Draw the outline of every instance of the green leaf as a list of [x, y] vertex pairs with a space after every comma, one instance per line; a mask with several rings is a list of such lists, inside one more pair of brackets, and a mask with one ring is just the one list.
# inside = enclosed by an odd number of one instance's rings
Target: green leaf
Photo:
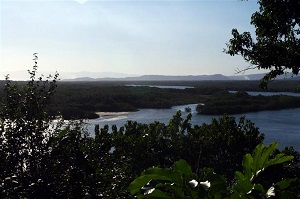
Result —
[[175, 162], [175, 165], [174, 170], [186, 175], [192, 175], [192, 170], [190, 166], [185, 160], [181, 159], [181, 160]]
[[225, 178], [221, 176], [216, 174], [208, 174], [206, 178], [207, 181], [210, 182], [210, 188], [208, 189], [210, 194], [213, 196], [217, 194], [226, 194], [227, 192], [227, 188]]
[[251, 180], [252, 176], [253, 178], [252, 173], [252, 167], [253, 159], [251, 155], [250, 154], [246, 154], [244, 157], [242, 165], [243, 165], [244, 171], [244, 175], [247, 179]]
[[252, 188], [254, 188], [254, 186], [250, 181], [249, 179], [245, 179], [238, 181], [236, 185], [233, 188], [233, 190], [239, 193], [247, 194], [247, 193], [251, 191]]
[[285, 179], [281, 181], [276, 183], [275, 186], [276, 187], [277, 187], [281, 190], [288, 188], [292, 185], [291, 184], [298, 181], [297, 179]]
[[235, 174], [235, 179], [238, 180], [243, 180], [245, 177], [240, 171], [236, 171]]
[[278, 198], [283, 199], [295, 199], [300, 197], [294, 192], [288, 191], [287, 191], [282, 191], [278, 193]]
[[155, 174], [161, 176], [163, 176], [167, 178], [172, 182], [180, 184], [184, 183], [182, 181], [182, 179], [181, 174], [179, 172], [171, 170], [167, 168], [168, 169], [153, 167], [155, 168], [150, 168], [143, 172], [142, 175], [150, 175]]
[[[266, 147], [262, 144], [257, 145], [252, 156], [250, 154], [246, 154], [244, 157], [243, 162], [244, 173], [244, 177], [252, 181], [260, 172], [264, 170], [268, 167], [273, 165], [282, 163], [290, 160], [294, 157], [292, 156], [286, 156], [283, 154], [277, 154], [274, 159], [269, 160], [270, 155], [273, 150], [277, 148], [278, 144], [278, 143], [274, 142], [273, 143], [269, 145]], [[236, 179], [241, 179], [243, 176], [239, 173], [236, 174]]]
[[160, 190], [156, 189], [153, 191], [153, 192], [145, 196], [145, 197], [150, 198], [165, 199], [167, 199], [174, 198], [172, 197], [168, 194]]
[[218, 181], [218, 182], [213, 183], [209, 189], [209, 194], [211, 194], [213, 196], [225, 194], [227, 194], [228, 191], [227, 190], [226, 183], [225, 185], [222, 181]]
[[267, 166], [269, 166], [279, 164], [292, 160], [294, 157], [292, 156], [285, 156], [285, 155], [281, 153], [282, 154], [277, 154], [274, 159], [273, 159], [269, 161]]
[[144, 186], [152, 180], [163, 180], [170, 181], [170, 179], [164, 176], [159, 175], [155, 174], [152, 174], [148, 175], [143, 175], [137, 178], [131, 183], [130, 184], [128, 188], [129, 192], [133, 195], [139, 193], [142, 187]]
[[232, 199], [248, 199], [246, 195], [242, 195], [236, 192], [233, 193], [232, 192], [229, 198]]
[[176, 196], [176, 198], [184, 198], [184, 191], [182, 190], [182, 186], [181, 188], [177, 186], [174, 184], [173, 185], [169, 183], [168, 184], [164, 185], [168, 188], [169, 192], [173, 193], [174, 196]]
[[252, 176], [250, 180], [252, 180], [262, 171], [266, 168], [269, 162], [269, 157], [272, 151], [277, 148], [278, 144], [279, 143], [274, 142], [272, 143], [266, 147], [265, 148], [263, 144], [260, 144], [255, 148], [253, 156], [252, 172]]
[[[257, 159], [257, 161], [259, 164], [259, 166], [255, 169], [257, 170], [253, 170], [256, 172], [261, 169], [265, 167], [265, 164], [266, 166], [269, 159], [269, 157], [272, 151], [278, 147], [278, 143], [274, 142], [272, 143], [263, 149], [263, 150], [260, 155], [259, 159]], [[264, 146], [261, 143], [262, 147]]]
[[253, 162], [251, 163], [252, 175], [250, 180], [252, 180], [253, 176], [254, 177], [253, 173], [256, 174], [256, 173], [259, 169], [260, 165], [260, 160], [263, 152], [264, 146], [263, 144], [258, 144], [260, 145], [257, 145], [254, 151], [253, 156]]
[[254, 190], [255, 190], [261, 193], [265, 193], [265, 191], [264, 187], [260, 184], [254, 184]]

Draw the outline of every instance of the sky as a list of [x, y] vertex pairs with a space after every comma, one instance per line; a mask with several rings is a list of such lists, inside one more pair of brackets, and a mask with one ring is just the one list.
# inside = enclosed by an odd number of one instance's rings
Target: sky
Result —
[[[106, 72], [123, 73], [133, 75], [194, 75], [215, 74], [234, 75], [237, 69], [243, 69], [249, 65], [239, 56], [232, 57], [222, 52], [231, 37], [231, 28], [237, 28], [240, 32], [249, 31], [253, 34], [254, 28], [250, 23], [251, 15], [260, 8], [255, 0], [244, 1], [236, 0], [198, 0], [191, 1], [185, 0], [169, 1], [171, 0], [129, 1], [124, 0], [114, 1], [86, 0], [56, 0], [51, 1], [39, 0], [32, 1], [26, 0], [0, 0], [1, 33], [0, 38], [0, 79], [4, 79], [5, 75], [9, 73], [12, 79], [20, 79], [28, 77], [22, 76], [28, 69], [32, 69], [33, 63], [33, 53], [39, 53], [38, 70], [47, 73], [59, 72], [63, 78], [72, 73], [79, 73], [83, 71], [94, 73]], [[250, 71], [255, 74], [260, 71]]]

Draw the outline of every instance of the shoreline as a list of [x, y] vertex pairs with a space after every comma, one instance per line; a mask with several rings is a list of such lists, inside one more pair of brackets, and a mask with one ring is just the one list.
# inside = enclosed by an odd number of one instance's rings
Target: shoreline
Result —
[[131, 112], [94, 112], [98, 115], [100, 116], [98, 117], [109, 116], [124, 115], [126, 115], [130, 113]]

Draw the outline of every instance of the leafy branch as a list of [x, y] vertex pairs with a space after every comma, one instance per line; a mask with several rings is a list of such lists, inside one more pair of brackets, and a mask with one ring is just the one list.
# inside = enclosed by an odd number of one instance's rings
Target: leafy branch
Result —
[[213, 169], [205, 168], [199, 176], [193, 175], [191, 168], [187, 162], [183, 160], [176, 161], [173, 169], [165, 168], [151, 168], [145, 171], [129, 185], [129, 192], [139, 198], [221, 198], [268, 198], [272, 197], [281, 198], [300, 198], [299, 193], [297, 193], [296, 188], [300, 185], [300, 181], [298, 178], [290, 179], [285, 179], [266, 189], [263, 185], [254, 183], [255, 178], [268, 168], [271, 166], [287, 162], [293, 159], [293, 156], [288, 156], [281, 153], [277, 154], [275, 157], [271, 158], [271, 153], [277, 148], [278, 144], [275, 142], [266, 147], [262, 144], [257, 145], [252, 155], [248, 154], [245, 155], [242, 164], [244, 172], [236, 171], [235, 176], [236, 181], [232, 186], [228, 186], [225, 178], [213, 172]]

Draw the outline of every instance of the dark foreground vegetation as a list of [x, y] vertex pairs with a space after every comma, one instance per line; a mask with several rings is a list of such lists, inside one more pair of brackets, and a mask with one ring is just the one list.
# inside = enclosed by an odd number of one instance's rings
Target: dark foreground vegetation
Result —
[[[74, 121], [52, 121], [47, 112], [47, 107], [57, 85], [57, 75], [52, 79], [43, 80], [35, 78], [37, 66], [34, 66], [31, 76], [31, 80], [24, 87], [6, 80], [3, 92], [0, 114], [0, 198], [134, 198], [130, 194], [137, 195], [153, 192], [150, 196], [156, 197], [157, 192], [162, 195], [160, 187], [167, 192], [163, 198], [185, 198], [188, 194], [196, 198], [202, 198], [208, 194], [218, 198], [230, 195], [232, 190], [238, 195], [252, 196], [251, 191], [265, 197], [270, 187], [276, 187], [275, 193], [299, 198], [300, 154], [291, 147], [279, 152], [274, 144], [267, 149], [263, 149], [261, 144], [265, 136], [249, 121], [242, 117], [238, 121], [233, 117], [225, 116], [219, 119], [212, 119], [211, 124], [195, 125], [190, 124], [191, 114], [182, 119], [180, 111], [171, 118], [168, 124], [157, 122], [142, 124], [130, 120], [123, 126], [119, 128], [106, 126], [100, 129], [98, 125], [95, 126], [95, 136], [91, 137], [86, 131], [83, 123]], [[145, 169], [155, 166], [159, 167], [172, 168], [175, 161], [175, 174], [170, 174], [168, 169], [155, 169], [143, 174], [144, 176], [137, 178]], [[199, 181], [208, 180], [212, 187], [203, 189], [191, 184], [192, 180]], [[254, 154], [253, 160], [246, 155], [243, 161], [244, 154], [252, 153], [258, 144], [259, 149]], [[270, 167], [259, 175], [257, 169], [264, 170]], [[213, 172], [209, 168], [214, 168], [217, 174]], [[255, 178], [251, 178], [253, 171]], [[235, 173], [242, 170], [244, 173]], [[162, 188], [169, 184], [168, 188]], [[238, 179], [238, 188], [236, 183]]]

